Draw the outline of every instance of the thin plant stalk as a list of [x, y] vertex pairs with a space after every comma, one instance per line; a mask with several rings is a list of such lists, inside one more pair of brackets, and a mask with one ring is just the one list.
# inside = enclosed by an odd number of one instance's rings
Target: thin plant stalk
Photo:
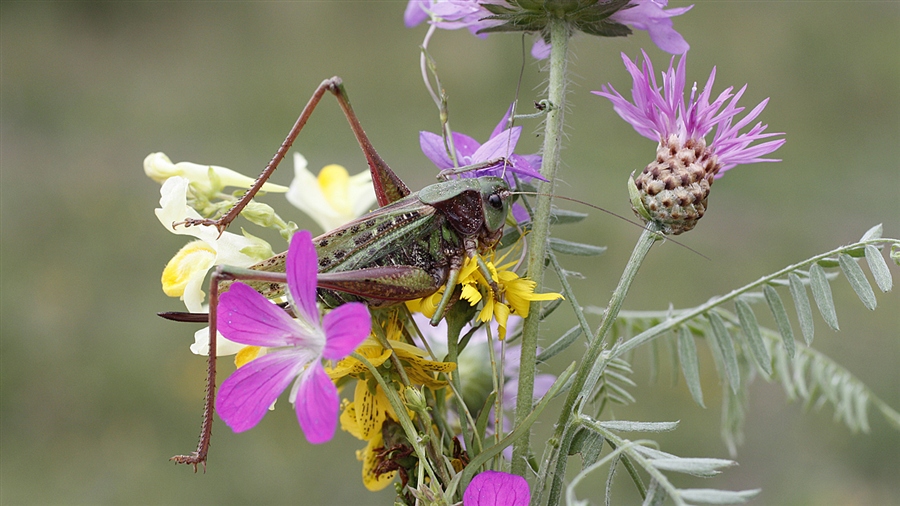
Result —
[[660, 239], [659, 231], [660, 227], [651, 222], [640, 236], [616, 288], [613, 293], [596, 334], [591, 341], [585, 356], [576, 373], [568, 395], [562, 408], [555, 432], [545, 448], [545, 456], [532, 504], [539, 504], [545, 482], [549, 479], [550, 487], [547, 504], [556, 504], [560, 498], [567, 461], [568, 450], [577, 426], [574, 422], [588, 400], [611, 356], [600, 357], [605, 348], [606, 338], [611, 330], [629, 289], [635, 278], [639, 268], [654, 243]]
[[[538, 291], [542, 285], [546, 247], [548, 239], [551, 197], [559, 166], [561, 142], [563, 135], [563, 118], [565, 107], [565, 89], [567, 77], [567, 58], [569, 31], [562, 19], [552, 19], [549, 24], [551, 44], [548, 96], [551, 106], [546, 116], [541, 174], [546, 180], [538, 185], [538, 195], [533, 222], [533, 227], [529, 237], [529, 254], [527, 272], [528, 277], [537, 283]], [[524, 321], [515, 421], [517, 427], [532, 411], [539, 318], [539, 303], [532, 301], [528, 317]], [[514, 442], [511, 472], [525, 477], [531, 433], [527, 433]]]

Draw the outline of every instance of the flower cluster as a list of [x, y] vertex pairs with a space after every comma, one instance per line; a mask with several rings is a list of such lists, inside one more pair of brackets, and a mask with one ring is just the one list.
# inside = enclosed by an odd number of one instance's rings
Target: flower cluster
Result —
[[[318, 237], [283, 219], [269, 206], [252, 200], [241, 214], [252, 223], [277, 230], [289, 243], [286, 254], [276, 256], [270, 244], [242, 230], [242, 234], [177, 223], [219, 216], [239, 199], [225, 187], [249, 188], [255, 180], [223, 167], [171, 162], [162, 152], [149, 155], [144, 162], [145, 174], [162, 185], [157, 218], [172, 233], [194, 237], [166, 264], [161, 280], [165, 294], [182, 299], [191, 313], [209, 312], [220, 335], [197, 332], [191, 351], [211, 355], [209, 383], [214, 391], [214, 356], [235, 354], [236, 370], [221, 384], [214, 410], [235, 433], [255, 428], [285, 390], [307, 442], [318, 445], [332, 440], [338, 427], [367, 445], [355, 455], [362, 464], [362, 482], [369, 491], [383, 490], [399, 477], [398, 502], [475, 506], [525, 506], [532, 500], [526, 479], [497, 469], [515, 469], [525, 461], [520, 445], [535, 417], [527, 414], [531, 395], [538, 413], [560, 386], [580, 381], [568, 373], [560, 377], [536, 372], [538, 342], [530, 320], [520, 334], [517, 326], [531, 315], [532, 303], [563, 299], [560, 293], [542, 292], [535, 281], [519, 274], [524, 241], [498, 253], [503, 225], [544, 245], [547, 232], [521, 225], [530, 218], [523, 208], [508, 205], [518, 183], [541, 178], [542, 154], [516, 154], [523, 126], [513, 126], [511, 105], [484, 143], [449, 128], [445, 106], [441, 109], [445, 135], [419, 132], [422, 153], [438, 167], [442, 179], [492, 176], [493, 190], [476, 193], [464, 181], [444, 182], [410, 197], [386, 165], [352, 176], [340, 165], [326, 165], [316, 177], [301, 154], [293, 154], [295, 176], [289, 188], [266, 182], [259, 193], [285, 193], [288, 201], [306, 213], [327, 233]], [[667, 0], [411, 0], [403, 17], [407, 27], [430, 22], [426, 43], [435, 29], [467, 29], [479, 36], [501, 31], [529, 31], [538, 35], [531, 53], [537, 58], [549, 57], [552, 44], [578, 31], [599, 36], [623, 36], [643, 29], [662, 50], [682, 55], [676, 66], [674, 55], [660, 83], [645, 52], [641, 63], [622, 56], [634, 83], [629, 100], [609, 84], [594, 93], [611, 100], [614, 110], [641, 135], [659, 142], [656, 159], [629, 182], [635, 213], [671, 235], [691, 230], [706, 210], [710, 184], [735, 165], [776, 160], [764, 158], [785, 143], [760, 122], [750, 127], [766, 106], [766, 99], [742, 117], [738, 102], [746, 88], [725, 90], [713, 98], [714, 70], [700, 93], [695, 84], [685, 97], [687, 41], [674, 29], [672, 19], [692, 7], [667, 9]], [[376, 201], [371, 174], [404, 191], [382, 209], [363, 217]], [[218, 306], [204, 306], [203, 284], [213, 266], [229, 280], [214, 287]], [[582, 365], [591, 375], [606, 335], [588, 341], [593, 356]], [[417, 246], [409, 257], [394, 256], [386, 246]], [[534, 223], [548, 223], [549, 198], [535, 215]], [[564, 95], [551, 93], [553, 111], [565, 110]], [[442, 283], [446, 284], [423, 298], [403, 301], [396, 294], [426, 294]], [[436, 226], [420, 233], [414, 227], [426, 223]], [[433, 257], [453, 260], [434, 267]], [[218, 338], [216, 350], [209, 350], [211, 336]], [[593, 395], [589, 386], [572, 394]], [[371, 162], [370, 145], [359, 139]], [[540, 268], [528, 268], [539, 279]], [[552, 61], [565, 51], [552, 51]]]

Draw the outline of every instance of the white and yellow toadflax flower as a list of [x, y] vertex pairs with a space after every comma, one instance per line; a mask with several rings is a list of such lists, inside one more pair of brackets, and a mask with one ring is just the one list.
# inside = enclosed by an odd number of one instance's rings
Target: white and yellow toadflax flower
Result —
[[370, 172], [367, 170], [351, 177], [343, 166], [332, 164], [323, 168], [317, 177], [307, 169], [307, 160], [300, 153], [294, 153], [295, 176], [286, 195], [288, 201], [311, 217], [326, 233], [368, 212], [375, 203], [376, 198], [372, 184]]

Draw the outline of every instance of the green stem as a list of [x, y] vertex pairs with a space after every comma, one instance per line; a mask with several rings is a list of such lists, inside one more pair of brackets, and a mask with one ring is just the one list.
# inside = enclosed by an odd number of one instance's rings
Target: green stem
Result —
[[542, 482], [533, 499], [531, 504], [539, 504], [545, 478], [550, 480], [550, 488], [547, 504], [557, 504], [560, 498], [567, 463], [568, 447], [577, 428], [576, 419], [595, 387], [610, 357], [606, 356], [600, 360], [606, 338], [612, 328], [623, 302], [640, 266], [654, 243], [660, 238], [658, 225], [649, 223], [641, 235], [626, 266], [618, 285], [613, 293], [600, 325], [580, 365], [561, 411], [554, 435], [545, 449], [545, 457], [540, 475]]
[[[546, 116], [541, 174], [547, 181], [539, 183], [538, 190], [542, 195], [538, 197], [533, 222], [533, 228], [529, 237], [529, 252], [527, 276], [537, 283], [537, 290], [541, 290], [547, 241], [549, 234], [549, 224], [551, 197], [559, 165], [565, 105], [565, 94], [568, 40], [570, 35], [564, 22], [559, 19], [553, 19], [549, 22], [551, 47], [548, 98], [552, 107]], [[515, 418], [516, 427], [532, 412], [539, 316], [539, 302], [532, 302], [529, 314], [524, 323]], [[530, 444], [530, 431], [514, 442], [511, 472], [524, 477], [527, 467], [526, 459]]]

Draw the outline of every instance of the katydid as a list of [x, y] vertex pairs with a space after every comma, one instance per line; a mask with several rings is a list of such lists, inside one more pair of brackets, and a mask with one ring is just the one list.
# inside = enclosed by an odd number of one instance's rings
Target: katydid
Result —
[[[187, 226], [214, 226], [222, 233], [257, 193], [285, 156], [323, 95], [328, 91], [336, 97], [367, 160], [380, 208], [341, 227], [315, 238], [319, 267], [318, 283], [320, 300], [329, 308], [351, 300], [364, 301], [371, 307], [384, 307], [434, 294], [443, 286], [447, 286], [431, 324], [437, 324], [451, 300], [464, 259], [491, 251], [501, 238], [510, 203], [511, 191], [503, 178], [491, 176], [441, 181], [413, 194], [375, 151], [352, 109], [340, 78], [334, 77], [322, 82], [305, 107], [283, 143], [253, 185], [229, 211], [218, 219], [190, 219], [180, 224]], [[193, 454], [171, 457], [175, 462], [197, 466], [206, 462], [214, 410], [216, 359], [216, 308], [221, 282], [236, 279], [257, 280], [248, 284], [271, 298], [283, 290], [285, 255], [281, 254], [244, 270], [216, 268], [210, 280], [209, 333], [209, 355], [206, 399], [199, 445]], [[461, 169], [473, 170], [506, 165], [508, 160], [501, 159]], [[481, 262], [487, 280], [492, 278]]]

